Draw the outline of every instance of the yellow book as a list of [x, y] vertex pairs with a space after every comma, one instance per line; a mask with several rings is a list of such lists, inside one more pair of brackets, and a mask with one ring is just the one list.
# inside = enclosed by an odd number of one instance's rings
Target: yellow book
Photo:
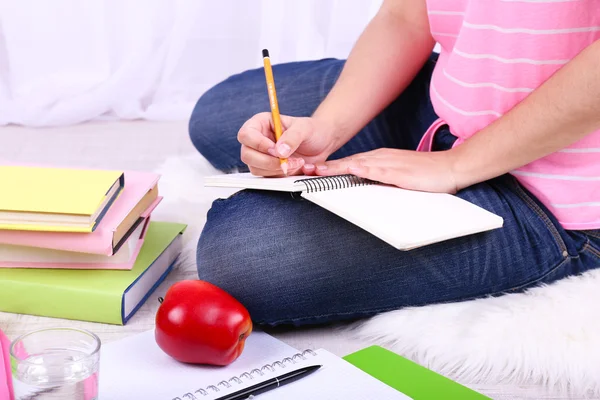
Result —
[[7, 230], [49, 231], [62, 232], [92, 232], [125, 186], [123, 171], [25, 166], [14, 166], [0, 166], [0, 229]]

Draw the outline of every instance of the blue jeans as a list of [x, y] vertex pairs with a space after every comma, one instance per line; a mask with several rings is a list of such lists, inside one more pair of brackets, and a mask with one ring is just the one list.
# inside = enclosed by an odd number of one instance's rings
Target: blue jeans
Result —
[[[230, 293], [247, 307], [255, 323], [274, 326], [281, 324], [304, 325], [356, 319], [406, 307], [459, 301], [520, 291], [541, 284], [546, 284], [600, 266], [600, 231], [565, 231], [542, 204], [509, 174], [463, 189], [457, 196], [502, 216], [505, 222], [503, 228], [439, 243], [406, 252], [398, 250], [343, 219], [310, 202], [286, 193], [248, 190], [240, 191], [229, 198], [216, 200], [209, 212], [197, 249], [198, 278], [216, 284]], [[243, 167], [236, 135], [243, 122], [256, 113], [269, 110], [263, 70], [259, 68], [230, 77], [207, 92], [199, 100], [190, 121], [190, 136], [198, 151], [216, 167], [224, 171]], [[336, 158], [381, 147], [415, 149], [424, 132], [437, 117], [429, 100], [429, 81], [437, 57], [433, 54], [412, 83], [396, 100], [332, 157]], [[274, 65], [274, 73], [282, 113], [297, 116], [310, 116], [332, 87], [344, 64], [343, 60], [325, 60]], [[436, 133], [434, 149], [440, 151], [449, 148], [455, 139], [445, 127]]]

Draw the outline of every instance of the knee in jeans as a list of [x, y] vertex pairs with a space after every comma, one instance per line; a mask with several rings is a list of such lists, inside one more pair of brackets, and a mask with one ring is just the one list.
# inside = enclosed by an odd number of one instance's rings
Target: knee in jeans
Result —
[[[214, 284], [228, 292], [247, 308], [256, 324], [272, 325], [290, 322], [319, 311], [322, 305], [329, 299], [321, 281], [322, 275], [319, 268], [314, 268], [314, 263], [306, 258], [308, 253], [312, 259], [319, 259], [319, 248], [314, 240], [305, 236], [293, 245], [283, 245], [280, 238], [290, 238], [297, 229], [293, 223], [276, 222], [286, 220], [292, 211], [302, 212], [303, 202], [289, 200], [287, 193], [273, 193], [264, 191], [241, 191], [227, 199], [215, 201], [208, 213], [205, 226], [198, 242], [197, 253], [198, 278]], [[305, 282], [316, 282], [307, 286]]]
[[[264, 75], [259, 75], [257, 70], [250, 70], [230, 77], [205, 92], [196, 103], [189, 122], [189, 133], [191, 141], [198, 151], [216, 168], [222, 170], [230, 170], [235, 168], [246, 169], [245, 165], [240, 158], [240, 144], [237, 139], [237, 133], [245, 121], [258, 112], [268, 110], [268, 97], [264, 88]], [[257, 78], [263, 76], [262, 80]], [[261, 85], [259, 90], [257, 85]]]
[[[259, 261], [261, 258], [255, 246], [248, 245], [245, 237], [236, 234], [235, 218], [222, 217], [222, 213], [211, 215], [210, 211], [205, 228], [198, 242], [197, 251], [197, 262], [198, 278], [216, 285], [230, 294], [246, 307], [254, 321], [262, 321], [268, 318], [271, 311], [270, 307], [276, 299], [269, 299], [271, 291], [265, 287], [269, 282], [264, 280], [265, 269], [270, 267]], [[229, 202], [232, 200], [218, 200], [218, 202]]]
[[188, 126], [189, 134], [192, 143], [199, 152], [210, 162], [214, 165], [219, 165], [218, 155], [215, 151], [218, 147], [218, 141], [223, 133], [223, 114], [217, 111], [223, 106], [223, 86], [228, 84], [223, 82], [210, 89], [201, 96], [194, 107]]
[[268, 298], [268, 291], [263, 291], [264, 283], [260, 278], [260, 270], [250, 263], [243, 252], [232, 251], [231, 246], [215, 247], [207, 248], [203, 243], [202, 237], [199, 242], [197, 253], [197, 266], [199, 279], [212, 283], [231, 295], [247, 308], [254, 322], [268, 320], [272, 310], [270, 309], [269, 304], [274, 304]]

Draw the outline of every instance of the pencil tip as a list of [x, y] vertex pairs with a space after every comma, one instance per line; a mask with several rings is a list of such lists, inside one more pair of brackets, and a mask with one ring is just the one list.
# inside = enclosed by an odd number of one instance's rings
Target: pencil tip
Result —
[[284, 173], [284, 175], [286, 175], [287, 177], [288, 171], [288, 166], [287, 162], [285, 162], [281, 164], [281, 167]]
[[267, 49], [263, 49], [262, 52], [263, 57], [269, 57], [269, 51]]

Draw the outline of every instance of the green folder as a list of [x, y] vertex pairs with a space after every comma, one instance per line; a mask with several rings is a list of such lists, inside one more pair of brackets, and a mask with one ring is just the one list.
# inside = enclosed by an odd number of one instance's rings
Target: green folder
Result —
[[482, 400], [490, 398], [462, 385], [379, 346], [371, 346], [342, 357], [347, 361], [377, 379], [415, 400]]
[[98, 270], [0, 268], [0, 311], [16, 313], [120, 325], [124, 325], [146, 300], [172, 269], [173, 264], [182, 249], [181, 236], [187, 225], [175, 223], [150, 221], [143, 245], [132, 270]]

